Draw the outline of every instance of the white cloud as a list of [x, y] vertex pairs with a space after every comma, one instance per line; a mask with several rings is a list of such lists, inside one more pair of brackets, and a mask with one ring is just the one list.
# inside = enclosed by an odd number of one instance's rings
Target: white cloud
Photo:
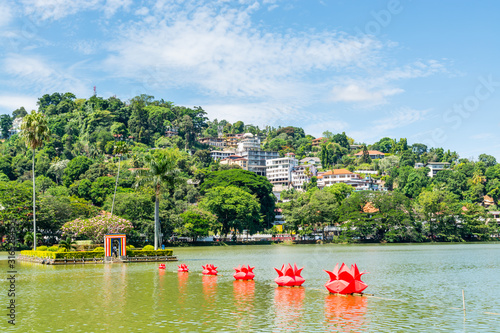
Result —
[[28, 89], [39, 95], [50, 93], [57, 91], [61, 92], [65, 92], [69, 91], [78, 94], [86, 95], [90, 94], [90, 90], [80, 79], [76, 79], [72, 74], [74, 70], [72, 67], [62, 69], [57, 66], [46, 61], [43, 58], [35, 56], [27, 56], [16, 54], [10, 54], [3, 60], [3, 67], [5, 72], [11, 77], [10, 84], [24, 89]]
[[93, 10], [103, 11], [106, 17], [111, 17], [118, 9], [128, 9], [132, 2], [132, 0], [73, 0], [69, 1], [65, 0], [21, 0], [26, 14], [32, 17], [42, 20], [57, 20], [77, 13], [82, 11]]
[[470, 137], [471, 139], [476, 140], [493, 140], [497, 138], [497, 137], [495, 134], [491, 133], [478, 133], [480, 134], [472, 135]]
[[275, 104], [263, 102], [264, 103], [232, 104], [212, 104], [204, 105], [203, 109], [209, 113], [211, 119], [224, 119], [231, 122], [235, 122], [240, 120], [247, 124], [251, 124], [261, 126], [285, 123], [289, 123], [296, 119], [299, 114], [297, 110], [289, 106], [281, 104]]
[[428, 119], [427, 115], [430, 111], [429, 109], [425, 110], [418, 110], [406, 107], [404, 107], [397, 110], [390, 112], [388, 116], [373, 121], [370, 126], [368, 123], [366, 126], [369, 130], [359, 131], [355, 131], [350, 134], [359, 142], [370, 142], [374, 140], [378, 140], [384, 136], [388, 136], [392, 137], [397, 129], [403, 128]]
[[350, 102], [361, 102], [380, 103], [384, 102], [386, 97], [401, 93], [405, 90], [397, 88], [388, 89], [374, 90], [369, 89], [356, 84], [350, 84], [346, 86], [335, 86], [332, 90], [333, 97], [331, 98], [335, 101]]
[[193, 7], [188, 0], [181, 9], [169, 4], [157, 3], [154, 12], [156, 16], [150, 16], [139, 24], [123, 27], [123, 36], [110, 44], [108, 48], [113, 55], [109, 57], [104, 66], [126, 77], [134, 77], [141, 81], [152, 72], [159, 86], [167, 87], [198, 87], [202, 93], [210, 95], [284, 99], [302, 95], [305, 89], [314, 90], [314, 85], [324, 83], [322, 78], [311, 79], [306, 76], [313, 72], [324, 74], [343, 70], [348, 67], [360, 67], [365, 65], [366, 59], [372, 57], [382, 46], [379, 42], [366, 36], [360, 38], [333, 32], [290, 32], [286, 34], [264, 31], [252, 22], [250, 9], [246, 6], [236, 8], [212, 3]]
[[10, 113], [15, 110], [22, 106], [29, 112], [33, 109], [37, 109], [36, 101], [37, 103], [37, 98], [32, 96], [22, 95], [7, 94], [5, 95], [0, 95], [0, 107], [3, 111], [1, 113]]
[[8, 26], [12, 20], [13, 18], [13, 11], [11, 6], [9, 2], [3, 2], [1, 3], [0, 4], [0, 27]]
[[405, 92], [402, 88], [395, 87], [396, 81], [425, 77], [438, 73], [446, 72], [444, 65], [435, 60], [431, 60], [427, 62], [418, 61], [400, 68], [388, 69], [383, 67], [368, 73], [362, 78], [344, 77], [336, 80], [343, 83], [336, 83], [331, 92], [332, 100], [338, 102], [362, 102], [370, 106], [386, 103], [388, 97]]
[[335, 133], [344, 132], [349, 128], [349, 124], [344, 121], [340, 120], [334, 120], [328, 121], [319, 121], [314, 123], [310, 125], [303, 126], [305, 133], [318, 137], [322, 136], [322, 132], [329, 131]]

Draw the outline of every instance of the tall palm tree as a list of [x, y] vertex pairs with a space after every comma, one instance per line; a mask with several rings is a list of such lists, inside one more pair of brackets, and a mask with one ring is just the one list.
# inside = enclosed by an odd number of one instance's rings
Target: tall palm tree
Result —
[[154, 246], [156, 251], [161, 242], [160, 226], [159, 219], [159, 201], [162, 189], [166, 189], [171, 196], [175, 190], [175, 186], [180, 183], [180, 171], [177, 167], [177, 162], [181, 154], [178, 149], [169, 148], [154, 154], [149, 154], [144, 157], [145, 168], [136, 171], [138, 176], [137, 185], [142, 184], [149, 184], [153, 185], [155, 192], [155, 225]]
[[42, 147], [45, 141], [50, 141], [50, 131], [44, 114], [38, 113], [34, 110], [32, 110], [31, 114], [26, 115], [23, 119], [21, 126], [21, 136], [24, 140], [27, 147], [32, 150], [32, 163], [33, 185], [33, 233], [34, 237], [33, 242], [34, 246], [34, 250], [36, 250], [37, 241], [36, 240], [36, 212], [35, 205], [36, 201], [35, 182], [35, 155], [36, 149]]

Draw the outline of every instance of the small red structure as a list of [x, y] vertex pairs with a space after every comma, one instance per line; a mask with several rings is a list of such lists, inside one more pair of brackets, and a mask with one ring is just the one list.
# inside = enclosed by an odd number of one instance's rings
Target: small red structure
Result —
[[280, 286], [301, 286], [306, 280], [300, 275], [303, 268], [298, 269], [295, 263], [293, 268], [289, 263], [285, 268], [284, 264], [280, 270], [276, 268], [275, 269], [279, 276], [274, 281]]
[[236, 280], [253, 280], [255, 276], [254, 272], [253, 274], [253, 269], [256, 267], [250, 267], [248, 264], [247, 266], [243, 265], [242, 267], [238, 266], [237, 268], [234, 268], [236, 272], [233, 276]]
[[165, 264], [159, 264], [159, 269], [165, 269], [166, 268]]
[[208, 264], [204, 266], [202, 266], [203, 268], [202, 274], [207, 275], [216, 275], [218, 274], [217, 269], [213, 264]]
[[367, 272], [362, 272], [360, 273], [356, 264], [351, 265], [350, 269], [343, 263], [339, 268], [339, 264], [337, 263], [333, 271], [324, 271], [330, 275], [330, 281], [325, 284], [325, 286], [330, 293], [347, 294], [360, 293], [367, 288], [367, 285], [361, 281], [361, 276]]
[[178, 265], [178, 272], [189, 272], [188, 266], [185, 264], [180, 264], [182, 265]]

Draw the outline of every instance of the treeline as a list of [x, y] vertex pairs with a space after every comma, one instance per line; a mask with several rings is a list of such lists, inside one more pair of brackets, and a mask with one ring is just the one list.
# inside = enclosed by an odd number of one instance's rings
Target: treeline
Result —
[[[103, 210], [110, 211], [133, 222], [135, 242], [153, 239], [155, 201], [159, 194], [159, 220], [163, 234], [194, 237], [206, 236], [209, 231], [223, 233], [246, 229], [254, 232], [269, 229], [274, 221], [275, 201], [271, 185], [266, 178], [237, 168], [219, 164], [210, 157], [210, 147], [197, 142], [198, 137], [217, 136], [220, 130], [225, 135], [249, 132], [261, 137], [262, 149], [279, 151], [280, 156], [292, 151], [299, 159], [308, 156], [320, 157], [324, 170], [329, 168], [368, 169], [380, 171], [375, 177], [384, 181], [394, 195], [409, 201], [424, 229], [413, 231], [428, 239], [442, 239], [425, 233], [425, 222], [420, 208], [421, 196], [438, 191], [458, 206], [481, 203], [486, 193], [497, 202], [500, 196], [500, 168], [492, 156], [482, 154], [476, 162], [461, 158], [455, 153], [439, 148], [429, 148], [422, 144], [408, 145], [406, 139], [399, 140], [384, 138], [371, 145], [356, 142], [344, 133], [325, 132], [321, 144], [313, 147], [312, 143], [315, 138], [297, 127], [261, 128], [238, 121], [233, 123], [223, 120], [209, 120], [205, 111], [200, 107], [184, 107], [143, 94], [125, 102], [113, 96], [107, 99], [96, 96], [81, 100], [71, 93], [43, 95], [38, 101], [38, 112], [44, 115], [51, 137], [35, 150], [36, 200], [37, 223], [44, 238], [53, 239], [59, 237], [62, 224], [74, 219], [91, 217]], [[8, 222], [17, 221], [21, 239], [29, 230], [32, 217], [32, 195], [31, 190], [33, 150], [28, 148], [20, 134], [11, 132], [12, 126], [29, 113], [22, 107], [7, 115], [0, 115], [0, 128], [3, 139], [0, 149], [0, 216], [2, 223], [0, 233], [5, 234]], [[176, 151], [175, 166], [169, 171], [176, 174], [175, 188], [158, 194], [153, 184], [144, 182], [139, 185], [136, 171], [151, 168], [150, 162], [161, 157], [167, 150]], [[343, 209], [327, 206], [336, 219], [312, 220], [291, 210], [285, 214], [291, 228], [305, 233], [319, 223], [341, 223], [352, 220]], [[451, 163], [451, 169], [439, 172], [435, 178], [429, 178], [425, 168], [415, 169], [414, 164], [445, 161]], [[299, 206], [309, 199], [330, 192], [326, 189], [319, 191], [312, 181], [308, 192], [294, 195], [292, 203]], [[369, 149], [378, 150], [387, 154], [387, 158], [372, 161], [365, 153], [356, 158], [353, 153]], [[337, 204], [342, 207], [361, 194], [355, 193]], [[168, 137], [164, 134], [168, 129], [178, 134]], [[376, 199], [363, 199], [377, 205]], [[393, 241], [411, 240], [404, 237]]]

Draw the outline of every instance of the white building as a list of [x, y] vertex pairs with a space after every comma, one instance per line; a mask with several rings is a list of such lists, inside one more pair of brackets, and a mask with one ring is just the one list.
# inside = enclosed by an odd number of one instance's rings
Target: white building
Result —
[[291, 183], [292, 187], [296, 190], [302, 190], [302, 187], [304, 183], [308, 183], [310, 180], [312, 176], [316, 176], [317, 174], [317, 170], [315, 166], [313, 165], [300, 165], [294, 167], [291, 172]]
[[308, 157], [304, 158], [299, 161], [301, 163], [299, 164], [310, 165], [314, 165], [319, 168], [321, 167], [321, 162], [320, 158], [316, 157]]
[[230, 156], [235, 154], [235, 150], [231, 150], [230, 149], [226, 150], [218, 151], [215, 150], [210, 152], [212, 159], [217, 160], [221, 160], [229, 157]]
[[433, 177], [440, 171], [442, 170], [449, 169], [450, 165], [450, 163], [446, 162], [429, 162], [425, 165], [422, 163], [417, 163], [415, 164], [415, 168], [417, 168], [426, 167], [430, 169], [428, 176], [432, 178]]
[[318, 177], [318, 187], [322, 188], [323, 187], [331, 186], [338, 183], [344, 183], [352, 186], [356, 188], [358, 187], [362, 187], [364, 184], [363, 178], [362, 180], [360, 176], [361, 175], [353, 173], [348, 170], [344, 169], [336, 169], [325, 172]]
[[237, 154], [248, 160], [248, 170], [262, 176], [266, 176], [266, 161], [270, 159], [275, 159], [279, 157], [278, 152], [272, 151], [265, 151], [261, 149], [260, 144], [260, 140], [258, 136], [255, 136], [250, 133], [243, 134], [242, 140], [238, 143], [236, 151]]
[[289, 186], [291, 182], [291, 175], [292, 169], [298, 165], [298, 161], [293, 153], [288, 153], [285, 157], [281, 158], [270, 159], [266, 160], [266, 176], [270, 182], [274, 185], [278, 185]]

